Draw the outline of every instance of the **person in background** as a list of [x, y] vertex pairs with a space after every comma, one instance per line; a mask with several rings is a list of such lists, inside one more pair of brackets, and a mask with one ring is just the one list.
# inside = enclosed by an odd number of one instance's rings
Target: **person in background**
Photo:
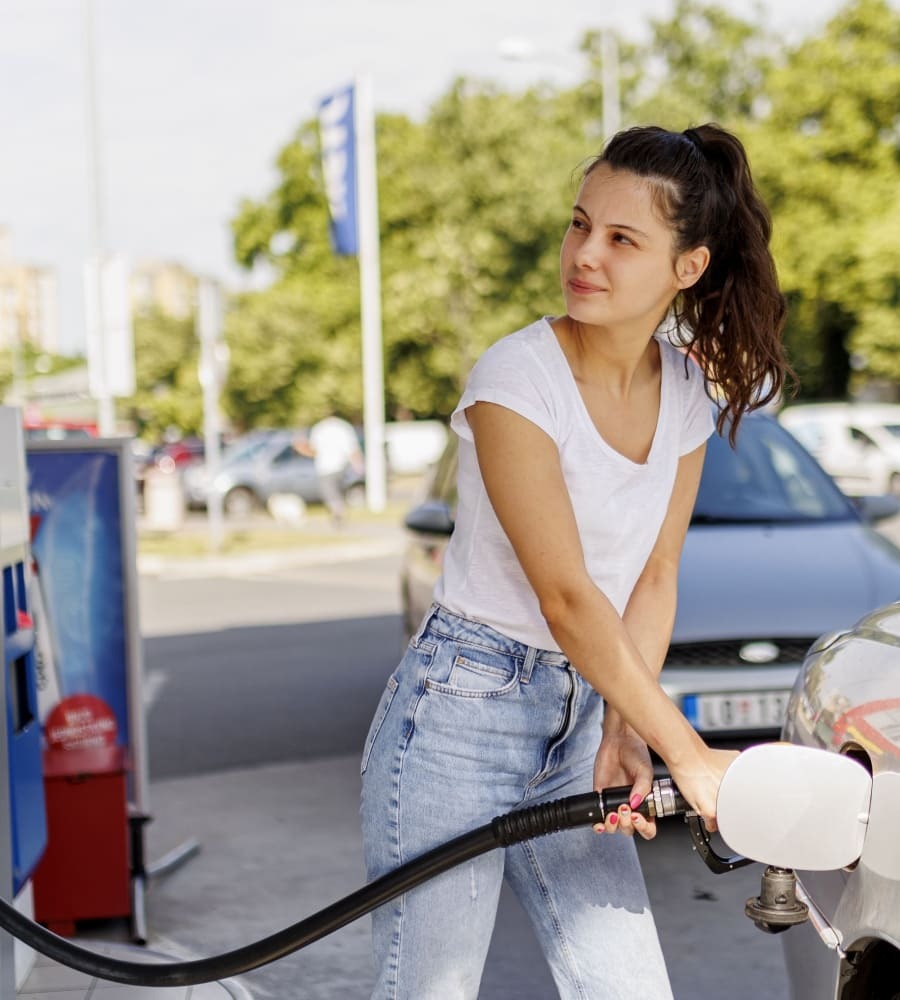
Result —
[[343, 488], [348, 467], [361, 475], [364, 465], [363, 458], [356, 432], [350, 422], [330, 414], [312, 426], [305, 441], [296, 446], [301, 452], [312, 456], [323, 500], [329, 511], [333, 523], [337, 528], [343, 525], [346, 513], [346, 505]]
[[789, 370], [780, 345], [786, 311], [769, 248], [771, 219], [754, 186], [743, 146], [734, 135], [711, 123], [678, 133], [644, 126], [616, 134], [584, 171], [559, 254], [564, 314], [544, 317], [492, 344], [475, 365], [450, 424], [459, 439], [458, 512], [432, 605], [383, 691], [362, 754], [362, 826], [370, 880], [510, 809], [606, 787], [628, 785], [632, 799], [597, 828], [546, 837], [481, 855], [374, 911], [375, 1000], [476, 1000], [504, 876], [527, 910], [563, 1000], [665, 1000], [672, 995], [632, 836], [654, 837], [655, 824], [634, 811], [652, 787], [651, 747], [659, 754], [688, 802], [714, 830], [718, 786], [735, 753], [708, 748], [658, 683], [675, 616], [678, 565], [714, 420], [709, 385], [717, 390], [719, 431], [734, 434], [744, 413], [776, 397]]

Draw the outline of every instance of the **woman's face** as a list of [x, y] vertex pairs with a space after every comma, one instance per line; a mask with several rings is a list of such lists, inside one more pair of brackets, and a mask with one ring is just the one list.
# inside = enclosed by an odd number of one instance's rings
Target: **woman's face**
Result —
[[690, 280], [697, 264], [688, 253], [674, 258], [673, 233], [654, 208], [652, 189], [648, 181], [632, 173], [614, 170], [600, 163], [583, 181], [573, 208], [572, 220], [563, 239], [560, 258], [562, 288], [568, 315], [580, 324], [651, 334], [660, 322], [678, 291], [696, 280], [705, 265], [706, 255], [699, 270]]

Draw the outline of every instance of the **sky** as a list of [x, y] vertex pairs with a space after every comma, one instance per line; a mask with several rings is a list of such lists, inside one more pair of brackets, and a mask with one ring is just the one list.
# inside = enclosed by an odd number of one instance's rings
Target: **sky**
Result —
[[[421, 116], [459, 74], [496, 80], [513, 89], [544, 79], [573, 85], [585, 69], [576, 48], [586, 29], [611, 27], [630, 39], [644, 36], [649, 17], [671, 17], [671, 0], [629, 0], [628, 4], [559, 0], [542, 4], [507, 0], [91, 0], [99, 168], [88, 166], [87, 0], [0, 0], [0, 225], [7, 227], [15, 260], [55, 269], [59, 286], [62, 350], [80, 353], [84, 345], [82, 267], [91, 248], [93, 207], [99, 204], [103, 247], [130, 260], [171, 260], [235, 289], [250, 286], [232, 260], [229, 224], [242, 198], [262, 199], [275, 185], [275, 158], [300, 123], [314, 115], [320, 99], [364, 73], [371, 79], [376, 109]], [[769, 23], [790, 38], [820, 27], [842, 4], [837, 0], [769, 0], [760, 4]], [[501, 55], [512, 43], [531, 48], [530, 59], [513, 62]], [[721, 0], [732, 11], [750, 17], [753, 0]]]

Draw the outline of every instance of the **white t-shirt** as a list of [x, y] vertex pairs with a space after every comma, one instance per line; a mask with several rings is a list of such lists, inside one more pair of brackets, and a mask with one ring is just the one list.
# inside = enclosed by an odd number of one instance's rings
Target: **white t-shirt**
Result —
[[638, 465], [609, 446], [599, 434], [586, 409], [570, 367], [547, 317], [496, 342], [484, 353], [471, 372], [466, 389], [450, 421], [459, 438], [458, 506], [455, 528], [444, 558], [443, 573], [435, 588], [435, 600], [456, 614], [486, 624], [514, 639], [542, 649], [560, 650], [539, 610], [539, 603], [495, 514], [483, 484], [465, 409], [480, 400], [495, 403], [517, 412], [545, 431], [556, 443], [580, 535], [587, 572], [621, 615], [653, 547], [669, 505], [679, 458], [702, 445], [713, 429], [712, 409], [702, 373], [667, 341], [657, 336], [662, 364], [659, 419], [647, 461]]
[[359, 451], [359, 443], [352, 425], [339, 417], [329, 416], [316, 423], [310, 430], [309, 439], [314, 451], [314, 459], [316, 471], [319, 475], [330, 475], [343, 471], [352, 459]]

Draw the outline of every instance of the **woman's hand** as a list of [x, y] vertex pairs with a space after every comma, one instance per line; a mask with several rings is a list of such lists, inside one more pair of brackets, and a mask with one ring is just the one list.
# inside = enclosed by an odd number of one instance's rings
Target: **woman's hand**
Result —
[[717, 829], [716, 818], [716, 803], [719, 786], [723, 776], [728, 767], [739, 754], [738, 751], [717, 750], [705, 746], [699, 756], [692, 758], [692, 764], [679, 767], [670, 767], [670, 773], [680, 792], [696, 812], [703, 818], [706, 827], [711, 833]]
[[[631, 796], [630, 805], [623, 805], [617, 811], [606, 818], [605, 824], [598, 824], [593, 828], [597, 832], [621, 833], [629, 837], [636, 832], [645, 839], [650, 840], [656, 836], [656, 822], [634, 811], [641, 803], [650, 790], [653, 778], [653, 770], [647, 745], [633, 730], [623, 724], [608, 727], [605, 723], [603, 737], [595, 759], [594, 776], [594, 787], [597, 792], [606, 788], [631, 785]], [[608, 711], [608, 723], [612, 720]]]

